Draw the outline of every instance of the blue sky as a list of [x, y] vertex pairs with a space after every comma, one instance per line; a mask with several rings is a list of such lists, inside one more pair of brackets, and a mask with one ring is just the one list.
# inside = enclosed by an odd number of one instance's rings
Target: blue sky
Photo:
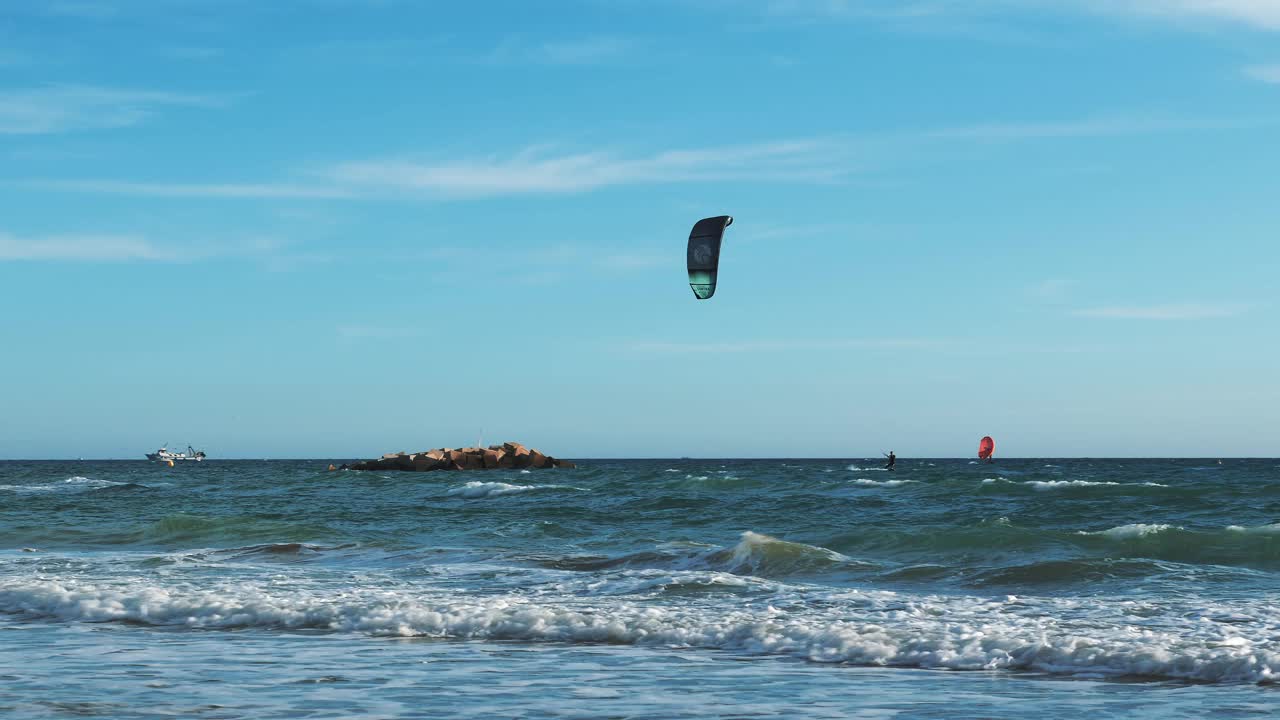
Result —
[[[893, 449], [903, 456], [970, 456], [985, 433], [1005, 456], [1219, 456], [1280, 454], [1280, 341], [1275, 320], [1280, 284], [1280, 0], [605, 1], [432, 3], [382, 0], [108, 2], [4, 3], [0, 14], [0, 457], [137, 457], [164, 442], [202, 446], [214, 457], [360, 457], [398, 450], [516, 438], [562, 456], [866, 456]], [[716, 297], [698, 303], [686, 285], [684, 243], [695, 220], [731, 213]]]

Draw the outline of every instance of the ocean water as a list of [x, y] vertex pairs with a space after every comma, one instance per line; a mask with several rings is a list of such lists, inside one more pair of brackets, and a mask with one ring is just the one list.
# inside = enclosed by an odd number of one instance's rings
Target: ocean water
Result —
[[582, 461], [576, 470], [453, 473], [323, 472], [328, 461], [214, 461], [170, 469], [142, 462], [0, 462], [0, 717], [218, 718], [385, 717], [739, 718], [1264, 717], [1280, 712], [1280, 460], [905, 460], [892, 473], [864, 460], [694, 460]]

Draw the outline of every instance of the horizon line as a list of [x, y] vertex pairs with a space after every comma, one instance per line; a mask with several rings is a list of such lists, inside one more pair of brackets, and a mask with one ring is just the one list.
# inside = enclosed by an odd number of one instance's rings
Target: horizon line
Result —
[[[818, 461], [879, 460], [884, 459], [871, 456], [803, 456], [781, 457], [680, 456], [618, 457], [554, 456], [558, 459], [581, 461], [789, 461]], [[1147, 456], [1117, 456], [1101, 455], [1079, 456], [1002, 456], [992, 462], [997, 463], [1001, 460], [1227, 460], [1280, 460], [1280, 456], [1244, 455]], [[226, 462], [262, 462], [285, 461], [300, 462], [346, 460], [354, 456], [278, 457], [238, 457], [208, 458], [191, 464]], [[0, 458], [0, 462], [120, 462], [154, 463], [154, 461], [129, 457], [105, 457], [101, 458]], [[957, 461], [978, 460], [972, 456], [914, 456], [907, 458], [898, 455], [898, 462], [933, 460]]]

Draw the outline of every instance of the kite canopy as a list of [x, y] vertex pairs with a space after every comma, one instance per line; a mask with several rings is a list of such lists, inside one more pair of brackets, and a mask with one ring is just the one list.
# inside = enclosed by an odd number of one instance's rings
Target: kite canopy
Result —
[[980, 442], [978, 455], [979, 459], [990, 459], [994, 451], [994, 440], [989, 436], [984, 436]]
[[721, 244], [724, 231], [734, 220], [729, 216], [717, 216], [699, 220], [693, 227], [689, 237], [687, 252], [689, 283], [696, 297], [701, 300], [709, 299], [715, 293]]

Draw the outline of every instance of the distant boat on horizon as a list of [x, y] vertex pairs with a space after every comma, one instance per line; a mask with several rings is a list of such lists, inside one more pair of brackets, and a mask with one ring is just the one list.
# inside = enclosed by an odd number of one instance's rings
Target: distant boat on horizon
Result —
[[165, 446], [153, 453], [146, 454], [146, 457], [149, 461], [160, 462], [193, 461], [198, 462], [202, 461], [206, 458], [206, 454], [202, 451], [196, 451], [189, 444], [186, 452], [169, 452]]

